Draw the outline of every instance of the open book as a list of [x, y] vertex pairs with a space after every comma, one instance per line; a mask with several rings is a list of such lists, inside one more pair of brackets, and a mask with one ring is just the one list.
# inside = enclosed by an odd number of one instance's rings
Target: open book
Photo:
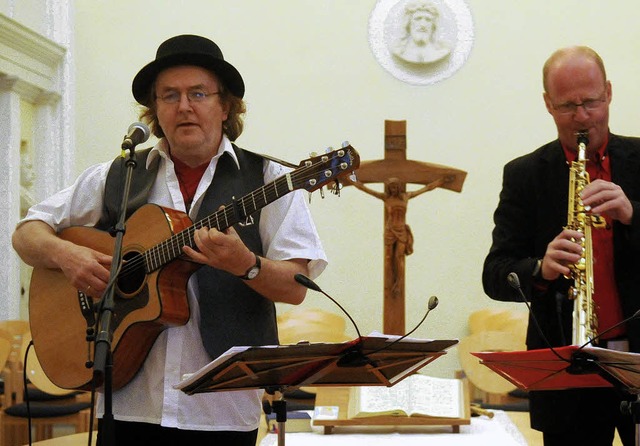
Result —
[[359, 418], [381, 416], [463, 418], [465, 413], [464, 409], [465, 397], [462, 380], [456, 379], [451, 379], [430, 377], [422, 374], [413, 374], [391, 387], [379, 386], [371, 386], [353, 387], [350, 392], [348, 414], [349, 418]]

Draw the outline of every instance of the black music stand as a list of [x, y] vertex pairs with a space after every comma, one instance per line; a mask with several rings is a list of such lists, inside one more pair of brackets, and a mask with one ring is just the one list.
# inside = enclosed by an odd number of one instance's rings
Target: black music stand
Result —
[[477, 352], [472, 354], [481, 359], [481, 363], [507, 379], [519, 388], [525, 390], [558, 390], [574, 388], [601, 387], [614, 387], [630, 395], [635, 395], [636, 400], [622, 405], [621, 411], [632, 416], [636, 427], [636, 445], [640, 445], [640, 354], [616, 351], [592, 346], [580, 347], [572, 345], [558, 348], [508, 352]]
[[[342, 343], [304, 343], [280, 346], [234, 347], [174, 387], [188, 394], [247, 389], [264, 389], [270, 392], [276, 391], [280, 393], [303, 386], [372, 386], [379, 385], [392, 386], [407, 376], [417, 371], [440, 356], [446, 354], [445, 350], [458, 342], [457, 340], [422, 340], [405, 338], [395, 343], [387, 337], [369, 336]], [[286, 403], [283, 398], [281, 403], [275, 407], [278, 425], [278, 445], [284, 445], [286, 417]]]

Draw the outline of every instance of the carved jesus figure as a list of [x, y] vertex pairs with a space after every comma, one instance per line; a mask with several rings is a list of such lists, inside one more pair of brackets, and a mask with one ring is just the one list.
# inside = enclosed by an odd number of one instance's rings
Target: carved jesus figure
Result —
[[413, 253], [413, 235], [410, 227], [406, 222], [406, 214], [409, 200], [442, 185], [445, 179], [439, 179], [414, 191], [404, 192], [404, 184], [397, 178], [390, 178], [385, 181], [385, 192], [379, 192], [368, 187], [363, 182], [350, 180], [348, 182], [366, 193], [384, 201], [386, 218], [384, 230], [385, 256], [385, 277], [391, 277], [390, 286], [391, 295], [395, 297], [400, 295], [402, 291], [403, 275], [405, 264], [405, 257]]

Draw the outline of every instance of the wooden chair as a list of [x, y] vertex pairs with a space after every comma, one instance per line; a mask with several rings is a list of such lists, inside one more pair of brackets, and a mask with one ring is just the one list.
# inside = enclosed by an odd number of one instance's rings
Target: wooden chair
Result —
[[[29, 439], [28, 427], [30, 414], [33, 431], [32, 441], [40, 441], [52, 438], [55, 434], [54, 427], [63, 427], [72, 428], [76, 433], [89, 431], [91, 403], [88, 394], [59, 388], [48, 380], [40, 365], [34, 350], [30, 348], [26, 365], [22, 360], [31, 340], [30, 332], [26, 332], [22, 337], [18, 367], [12, 366], [8, 369], [12, 375], [5, 378], [15, 389], [16, 398], [11, 400], [12, 404], [3, 408], [1, 416], [2, 431], [0, 444], [4, 446], [22, 445], [28, 443]], [[26, 370], [27, 377], [29, 382], [25, 392], [22, 370]], [[29, 400], [29, 408], [25, 400], [27, 396]]]
[[3, 409], [16, 403], [22, 401], [21, 386], [19, 379], [22, 368], [22, 362], [21, 351], [23, 335], [29, 332], [29, 325], [28, 321], [22, 320], [5, 320], [0, 322], [0, 337], [8, 342], [10, 346], [10, 350], [7, 360], [4, 362], [0, 373], [2, 377], [2, 384], [3, 384], [1, 401]]
[[283, 345], [290, 344], [294, 344], [301, 341], [318, 342], [342, 342], [350, 339], [345, 333], [346, 320], [342, 316], [326, 311], [315, 308], [296, 307], [278, 316], [277, 320], [280, 343]]
[[[0, 336], [0, 378], [5, 379], [3, 378], [4, 374], [3, 371], [5, 368], [9, 357], [11, 352], [11, 342], [4, 336]], [[6, 405], [4, 401], [5, 397], [4, 390], [5, 392], [5, 384], [3, 380], [2, 383], [0, 397], [0, 409]]]
[[521, 397], [514, 396], [517, 392], [516, 386], [480, 363], [478, 359], [470, 352], [489, 351], [515, 351], [526, 350], [525, 342], [528, 313], [505, 310], [483, 309], [472, 313], [469, 317], [469, 335], [461, 339], [457, 347], [459, 359], [462, 367], [462, 372], [458, 377], [464, 376], [468, 379], [473, 398], [484, 406], [505, 406], [510, 405], [526, 407], [527, 400], [523, 402]]

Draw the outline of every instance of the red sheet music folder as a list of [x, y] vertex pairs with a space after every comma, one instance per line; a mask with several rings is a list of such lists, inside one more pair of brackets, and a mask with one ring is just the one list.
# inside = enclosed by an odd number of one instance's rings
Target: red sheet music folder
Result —
[[580, 350], [585, 353], [594, 355], [597, 364], [603, 372], [609, 372], [609, 368], [602, 365], [606, 362], [599, 362], [602, 357], [601, 353], [608, 350], [591, 347], [581, 349], [574, 345], [555, 348], [555, 353], [550, 349], [544, 349], [524, 351], [500, 352], [476, 352], [471, 354], [481, 359], [481, 363], [488, 367], [521, 389], [528, 390], [556, 390], [581, 387], [613, 387], [612, 383], [595, 371], [590, 373], [574, 374], [568, 371], [572, 361], [572, 355]]

